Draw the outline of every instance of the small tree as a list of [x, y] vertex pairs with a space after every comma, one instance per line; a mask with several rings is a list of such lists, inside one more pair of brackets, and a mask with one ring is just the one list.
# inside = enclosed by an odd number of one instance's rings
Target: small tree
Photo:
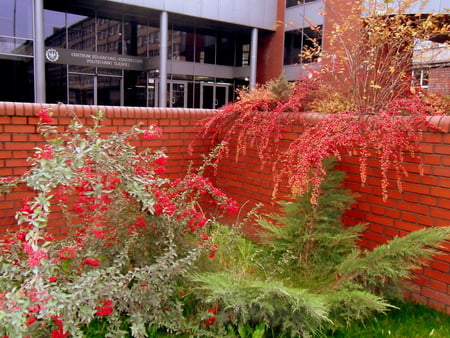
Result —
[[[351, 12], [345, 17], [334, 17], [336, 25], [325, 37], [337, 52], [330, 55], [326, 49], [318, 66], [310, 67], [312, 76], [301, 79], [292, 88], [281, 83], [275, 86], [271, 83], [262, 85], [255, 91], [241, 93], [237, 101], [221, 108], [217, 114], [203, 122], [203, 136], [226, 144], [218, 154], [217, 161], [228, 155], [232, 141], [237, 143], [234, 147], [236, 160], [250, 147], [256, 148], [262, 166], [271, 162], [274, 175], [274, 198], [279, 184], [286, 178], [294, 195], [303, 194], [309, 185], [313, 186], [313, 203], [325, 174], [322, 165], [324, 159], [335, 156], [339, 158], [345, 152], [360, 158], [360, 169], [361, 183], [365, 184], [367, 159], [371, 156], [378, 158], [382, 175], [381, 183], [383, 199], [387, 199], [388, 170], [394, 170], [400, 191], [402, 177], [407, 172], [402, 165], [406, 152], [414, 157], [420, 150], [419, 143], [424, 130], [435, 127], [428, 122], [428, 116], [445, 113], [448, 109], [448, 102], [437, 103], [413, 87], [411, 81], [411, 58], [415, 41], [449, 29], [448, 23], [439, 15], [412, 16], [404, 14], [417, 0], [400, 1], [397, 7], [390, 6], [390, 1], [383, 2], [373, 0], [366, 2], [348, 2]], [[282, 134], [293, 122], [303, 128], [303, 132], [284, 149], [280, 149]], [[327, 113], [317, 124], [309, 122], [304, 113], [312, 110]], [[290, 88], [279, 96], [274, 95], [273, 88]], [[311, 57], [318, 53], [313, 47], [304, 53]]]
[[[399, 286], [404, 288], [406, 279], [413, 277], [411, 270], [423, 264], [424, 260], [437, 253], [443, 242], [450, 237], [450, 227], [424, 229], [393, 240], [369, 252], [359, 248], [357, 242], [365, 226], [345, 227], [341, 219], [344, 211], [349, 208], [353, 200], [352, 194], [342, 187], [343, 173], [331, 169], [327, 178], [322, 184], [316, 205], [311, 205], [311, 190], [294, 201], [282, 204], [282, 212], [263, 216], [256, 220], [261, 227], [260, 238], [254, 241], [240, 236], [239, 228], [212, 227], [211, 238], [219, 245], [215, 265], [208, 267], [213, 271], [194, 274], [193, 279], [199, 286], [193, 291], [206, 303], [221, 310], [215, 314], [216, 324], [212, 329], [220, 330], [226, 327], [239, 331], [249, 327], [256, 330], [263, 324], [266, 332], [265, 337], [305, 337], [315, 335], [319, 336], [355, 321], [361, 321], [376, 313], [383, 313], [391, 307], [389, 300], [400, 296]], [[331, 166], [324, 165], [329, 171]]]
[[[419, 11], [427, 2], [422, 0], [368, 0], [366, 1], [353, 1], [347, 5], [352, 9], [340, 14], [339, 9], [331, 8], [324, 13], [335, 26], [325, 32], [325, 50], [322, 51], [321, 74], [324, 78], [326, 89], [338, 93], [340, 97], [345, 97], [359, 109], [377, 110], [393, 100], [411, 96], [414, 92], [411, 82], [412, 60], [414, 49], [418, 42], [428, 40], [434, 35], [449, 31], [449, 24], [445, 14], [406, 14], [412, 10]], [[306, 49], [304, 56], [308, 57], [311, 51]], [[313, 49], [316, 53], [320, 48], [317, 44]]]

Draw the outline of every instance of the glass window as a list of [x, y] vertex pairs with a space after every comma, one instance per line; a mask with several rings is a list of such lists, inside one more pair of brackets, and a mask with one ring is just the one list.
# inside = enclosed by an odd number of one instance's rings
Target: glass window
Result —
[[287, 8], [303, 4], [314, 1], [318, 1], [316, 0], [286, 0], [286, 8]]
[[31, 56], [33, 55], [32, 24], [33, 26], [32, 7], [32, 1], [28, 0], [1, 0], [0, 5], [0, 54], [13, 54]]
[[2, 71], [2, 77], [8, 81], [0, 81], [0, 101], [32, 102], [34, 102], [34, 86], [33, 81], [34, 77], [33, 72], [33, 58], [2, 59], [0, 57], [0, 68]]
[[48, 10], [44, 10], [44, 25], [45, 45], [48, 46], [66, 48], [66, 17], [65, 13]]
[[97, 81], [97, 105], [111, 105], [120, 106], [120, 83], [121, 79], [118, 77], [98, 76]]
[[290, 65], [294, 64], [312, 62], [316, 61], [319, 56], [319, 51], [313, 53], [311, 58], [307, 59], [302, 59], [301, 55], [303, 50], [311, 48], [315, 49], [317, 45], [320, 46], [321, 44], [321, 28], [320, 26], [316, 28], [308, 28], [297, 30], [285, 32], [284, 55], [284, 65]]
[[302, 2], [301, 0], [300, 1], [298, 0], [286, 0], [286, 6], [287, 8], [291, 7], [296, 6]]
[[33, 29], [33, 0], [0, 0], [0, 35], [12, 37], [18, 37], [32, 39]]
[[69, 74], [69, 104], [75, 104], [94, 105], [94, 76], [90, 75], [73, 74]]
[[67, 67], [66, 65], [51, 63], [46, 63], [46, 102], [51, 103], [56, 103], [58, 102], [67, 103]]
[[122, 54], [123, 50], [122, 23], [116, 20], [101, 18], [97, 19], [97, 48], [96, 50], [103, 53]]
[[237, 36], [235, 40], [235, 66], [247, 66], [249, 65], [250, 57], [250, 37], [248, 36]]
[[413, 70], [413, 77], [415, 78], [416, 82], [420, 87], [424, 88], [428, 88], [429, 80], [429, 69], [417, 69]]
[[168, 37], [169, 37], [168, 46], [168, 58], [178, 61], [185, 61], [194, 62], [195, 48], [194, 44], [195, 40], [195, 32], [188, 30], [178, 30], [173, 28], [169, 30]]
[[217, 64], [222, 65], [234, 66], [235, 62], [234, 43], [234, 39], [230, 36], [219, 36], [217, 40]]
[[297, 30], [285, 32], [284, 55], [284, 65], [288, 65], [297, 64], [300, 62], [300, 54], [302, 46], [302, 36], [301, 31]]
[[25, 39], [10, 37], [0, 36], [0, 54], [4, 53], [5, 54], [14, 54], [21, 55], [26, 56], [24, 55], [33, 56], [33, 41]]
[[127, 106], [146, 106], [147, 96], [147, 72], [135, 71], [125, 71], [124, 74], [124, 104]]
[[148, 43], [147, 48], [149, 57], [154, 56], [158, 56], [159, 54], [159, 37], [158, 39], [159, 33], [159, 28], [153, 27], [148, 27]]
[[94, 19], [88, 17], [77, 15], [71, 14], [67, 14], [67, 37], [68, 39], [67, 44], [67, 48], [71, 49], [84, 50], [89, 50], [91, 51], [95, 50], [95, 46], [89, 46], [88, 40], [95, 37], [95, 33], [91, 31], [90, 26]]
[[212, 35], [204, 34], [197, 32], [195, 42], [195, 51], [196, 49], [195, 58], [195, 62], [211, 64], [215, 64], [216, 48], [216, 37]]
[[[137, 56], [138, 54], [138, 48], [137, 44], [138, 38], [138, 27], [137, 23], [133, 22], [125, 22], [124, 25], [124, 36], [123, 41], [124, 45], [123, 54], [129, 55], [132, 56]], [[120, 34], [115, 36], [115, 37], [118, 41], [122, 40], [122, 36]], [[120, 51], [117, 52], [120, 54]]]

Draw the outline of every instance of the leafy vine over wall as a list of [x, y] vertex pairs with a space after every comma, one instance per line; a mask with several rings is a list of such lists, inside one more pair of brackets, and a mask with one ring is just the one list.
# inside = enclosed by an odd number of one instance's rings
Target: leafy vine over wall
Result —
[[[371, 157], [378, 159], [381, 172], [381, 186], [383, 199], [387, 200], [389, 183], [388, 174], [392, 170], [396, 176], [398, 189], [402, 190], [402, 178], [406, 176], [407, 172], [403, 163], [406, 154], [416, 157], [420, 150], [420, 143], [424, 130], [438, 128], [429, 122], [429, 116], [443, 113], [442, 105], [431, 103], [429, 97], [412, 93], [387, 103], [378, 109], [348, 110], [330, 114], [322, 113], [316, 123], [310, 119], [309, 111], [319, 90], [319, 80], [305, 80], [293, 85], [288, 89], [292, 92], [287, 99], [270, 95], [273, 82], [257, 88], [253, 94], [246, 94], [235, 102], [221, 108], [215, 116], [205, 119], [202, 123], [203, 129], [202, 136], [224, 144], [216, 159], [218, 161], [230, 155], [230, 145], [237, 142], [235, 161], [250, 148], [256, 149], [261, 165], [272, 163], [273, 180], [274, 184], [273, 197], [275, 197], [280, 185], [286, 178], [293, 195], [303, 195], [311, 186], [313, 190], [311, 202], [316, 205], [320, 185], [323, 181], [326, 173], [323, 167], [323, 160], [332, 157], [340, 158], [344, 153], [359, 157], [361, 183], [366, 184], [367, 161]], [[286, 149], [281, 146], [283, 135], [294, 124], [302, 130], [288, 145]]]

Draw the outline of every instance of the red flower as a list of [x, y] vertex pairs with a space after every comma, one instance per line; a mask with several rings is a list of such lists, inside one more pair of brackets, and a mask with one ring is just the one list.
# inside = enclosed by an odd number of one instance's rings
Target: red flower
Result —
[[26, 325], [29, 326], [31, 325], [37, 320], [36, 317], [32, 316], [34, 317], [31, 317], [27, 320]]
[[43, 249], [39, 249], [35, 250], [32, 246], [28, 244], [24, 244], [24, 248], [25, 252], [30, 256], [27, 260], [28, 265], [32, 268], [41, 265], [41, 260], [46, 258], [49, 256], [48, 255]]
[[216, 307], [208, 309], [207, 312], [213, 315], [209, 317], [209, 318], [204, 321], [204, 325], [207, 327], [208, 327], [215, 323], [216, 319], [216, 316], [215, 316], [220, 309], [220, 308], [216, 306]]
[[84, 262], [89, 265], [95, 267], [100, 266], [101, 264], [98, 260], [90, 258], [84, 258]]
[[154, 169], [155, 174], [160, 175], [164, 174], [166, 170], [165, 167], [158, 167]]
[[51, 331], [51, 338], [66, 338], [70, 336], [70, 332], [64, 332], [63, 329], [63, 325], [62, 321], [58, 316], [54, 316], [53, 319], [56, 324], [58, 328]]
[[147, 226], [147, 224], [143, 217], [137, 217], [135, 223], [134, 222], [134, 227], [135, 229], [139, 229]]
[[61, 260], [65, 260], [72, 259], [76, 257], [76, 248], [74, 247], [63, 247], [57, 254], [57, 255]]
[[37, 153], [36, 157], [39, 159], [53, 159], [54, 157], [54, 152], [52, 147], [48, 144], [44, 146], [44, 149]]
[[25, 242], [26, 241], [26, 237], [27, 233], [25, 231], [21, 231], [15, 234], [16, 239], [22, 242]]
[[56, 282], [58, 278], [59, 277], [53, 276], [52, 276], [48, 278], [48, 281], [51, 282]]
[[99, 316], [104, 316], [109, 315], [113, 312], [114, 308], [111, 300], [106, 300], [108, 301], [103, 301], [101, 305], [99, 305], [96, 307], [97, 313]]
[[158, 138], [162, 135], [162, 129], [161, 129], [158, 127], [154, 126], [150, 126], [148, 130], [145, 130], [143, 134], [143, 138], [147, 140], [152, 140]]
[[215, 323], [216, 319], [215, 315], [214, 317], [209, 317], [206, 321], [205, 319], [204, 324], [207, 328], [208, 327]]
[[53, 118], [49, 115], [48, 108], [43, 108], [35, 115], [40, 118], [42, 123], [47, 123], [45, 124], [51, 123], [53, 122]]
[[159, 166], [163, 166], [167, 164], [167, 157], [163, 155], [161, 155], [161, 156], [157, 158], [154, 162], [154, 164]]
[[213, 258], [215, 258], [216, 254], [216, 250], [218, 249], [218, 245], [217, 244], [213, 244], [212, 246], [212, 250], [211, 248], [210, 253], [208, 257], [212, 259]]

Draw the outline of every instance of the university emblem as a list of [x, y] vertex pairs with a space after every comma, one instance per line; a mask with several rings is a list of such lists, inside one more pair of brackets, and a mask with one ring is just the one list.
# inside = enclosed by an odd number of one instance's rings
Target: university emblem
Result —
[[50, 49], [47, 49], [45, 55], [47, 60], [51, 62], [55, 62], [59, 59], [59, 55], [58, 51], [52, 48], [48, 48]]

